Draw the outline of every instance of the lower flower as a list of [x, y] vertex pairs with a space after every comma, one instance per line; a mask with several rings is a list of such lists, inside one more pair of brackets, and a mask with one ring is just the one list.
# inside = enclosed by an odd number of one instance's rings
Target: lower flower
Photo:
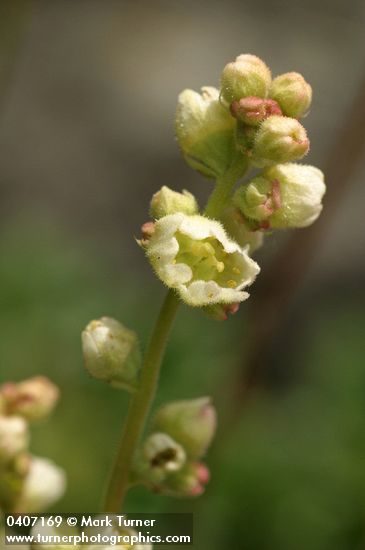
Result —
[[176, 290], [183, 301], [192, 306], [203, 306], [220, 303], [235, 303], [240, 302], [248, 298], [249, 294], [243, 289], [252, 283], [260, 270], [259, 266], [249, 256], [246, 248], [242, 248], [235, 242], [229, 238], [220, 223], [198, 215], [190, 216], [180, 213], [166, 216], [156, 222], [153, 234], [146, 244], [147, 255], [157, 275], [168, 287]]

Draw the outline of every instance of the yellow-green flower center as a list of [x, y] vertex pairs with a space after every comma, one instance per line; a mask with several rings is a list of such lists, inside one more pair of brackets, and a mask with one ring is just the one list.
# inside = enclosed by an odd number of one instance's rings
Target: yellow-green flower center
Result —
[[198, 280], [209, 281], [213, 280], [222, 287], [236, 288], [239, 284], [243, 273], [236, 263], [236, 259], [237, 253], [230, 254], [225, 251], [222, 245], [217, 239], [210, 237], [200, 240], [196, 240], [178, 231], [175, 236], [179, 244], [179, 251], [175, 259], [175, 263], [183, 263], [187, 265], [191, 268], [193, 274], [191, 282]]

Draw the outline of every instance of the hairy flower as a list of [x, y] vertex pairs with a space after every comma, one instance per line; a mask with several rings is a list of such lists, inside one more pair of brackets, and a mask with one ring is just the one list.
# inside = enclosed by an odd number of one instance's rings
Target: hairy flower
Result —
[[269, 93], [270, 97], [278, 102], [284, 114], [290, 117], [297, 118], [303, 117], [307, 112], [310, 106], [312, 98], [312, 88], [305, 80], [301, 74], [294, 72], [290, 72], [278, 76], [272, 82]]
[[235, 61], [227, 64], [223, 70], [221, 78], [221, 97], [228, 105], [235, 101], [237, 101], [244, 97], [253, 96], [264, 98], [267, 94], [271, 81], [271, 74], [270, 70], [260, 58], [254, 55], [248, 54], [242, 54], [237, 57]]
[[117, 387], [121, 387], [130, 390], [135, 389], [141, 358], [137, 335], [135, 332], [127, 328], [118, 321], [112, 318], [106, 317], [100, 319], [91, 321], [87, 326], [82, 333], [82, 345], [85, 367], [90, 374], [95, 378], [104, 380]]
[[288, 162], [299, 159], [306, 155], [309, 149], [309, 141], [305, 129], [297, 120], [292, 118], [274, 115], [263, 121], [257, 132], [254, 140], [253, 155], [253, 160], [256, 165], [262, 167], [269, 166], [278, 163]]
[[240, 302], [248, 298], [249, 294], [242, 290], [253, 282], [259, 271], [259, 267], [238, 244], [228, 238], [220, 223], [198, 215], [192, 217], [178, 213], [173, 215], [165, 216], [156, 222], [155, 230], [147, 245], [147, 255], [158, 276], [168, 287], [176, 290], [183, 301], [192, 306], [203, 306], [216, 303], [227, 303]]
[[259, 176], [237, 190], [234, 197], [234, 201], [236, 205], [247, 219], [256, 222], [263, 227], [272, 228], [286, 228], [305, 227], [313, 223], [318, 217], [322, 209], [322, 201], [326, 188], [323, 174], [317, 167], [292, 163], [287, 164], [279, 164], [267, 169]]
[[198, 207], [196, 199], [192, 194], [185, 190], [180, 193], [172, 190], [167, 186], [163, 186], [160, 190], [153, 195], [150, 205], [150, 214], [154, 219], [158, 219], [164, 216], [180, 212], [190, 215], [197, 214], [198, 212]]
[[193, 168], [212, 179], [224, 174], [231, 164], [235, 151], [235, 139], [234, 135], [236, 124], [234, 119], [227, 110], [219, 102], [219, 91], [213, 87], [203, 87], [200, 94], [188, 88], [179, 94], [176, 115], [176, 134], [179, 145], [186, 161]]

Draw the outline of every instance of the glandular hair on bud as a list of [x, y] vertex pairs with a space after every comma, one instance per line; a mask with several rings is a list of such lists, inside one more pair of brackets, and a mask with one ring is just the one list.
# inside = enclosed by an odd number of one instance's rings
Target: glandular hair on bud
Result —
[[281, 116], [282, 112], [278, 103], [272, 99], [265, 99], [253, 96], [245, 97], [231, 103], [230, 110], [233, 117], [248, 126], [257, 126], [264, 120], [270, 116], [275, 115]]
[[287, 117], [273, 115], [262, 122], [255, 136], [253, 151], [253, 161], [256, 166], [262, 167], [274, 164], [288, 162], [299, 159], [306, 155], [309, 149], [309, 140], [303, 126], [295, 119]]
[[138, 372], [141, 364], [141, 355], [137, 336], [135, 332], [127, 328], [116, 320], [108, 317], [102, 317], [101, 319], [92, 321], [88, 324], [82, 334], [82, 344], [85, 367], [90, 374], [95, 378], [107, 381], [117, 387], [122, 387], [131, 391], [136, 388]]
[[242, 54], [233, 62], [228, 63], [223, 70], [221, 77], [221, 98], [226, 105], [230, 105], [234, 101], [238, 101], [242, 98], [250, 96], [255, 96], [261, 98], [266, 98], [271, 82], [271, 74], [270, 70], [264, 62], [256, 56], [248, 54]]
[[180, 193], [172, 190], [167, 186], [163, 186], [158, 192], [153, 195], [150, 205], [150, 214], [152, 218], [157, 219], [170, 214], [174, 214], [178, 212], [181, 212], [188, 215], [193, 215], [198, 213], [198, 206], [195, 197], [188, 191], [184, 190]]
[[294, 72], [290, 72], [278, 76], [273, 81], [270, 88], [269, 94], [271, 98], [277, 101], [285, 115], [294, 118], [301, 118], [307, 113], [310, 107], [312, 98], [312, 89], [308, 82], [307, 83], [301, 74]]

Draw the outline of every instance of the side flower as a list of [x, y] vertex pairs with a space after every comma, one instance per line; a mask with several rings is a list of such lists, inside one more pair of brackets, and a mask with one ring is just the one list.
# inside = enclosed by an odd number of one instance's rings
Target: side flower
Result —
[[326, 188], [323, 173], [316, 167], [291, 163], [277, 165], [265, 170], [262, 174], [237, 190], [234, 197], [234, 202], [248, 221], [261, 227], [277, 229], [306, 227], [313, 223], [318, 217], [322, 209], [322, 201]]
[[233, 303], [240, 302], [248, 298], [249, 294], [243, 289], [252, 283], [260, 270], [258, 265], [249, 257], [246, 249], [241, 248], [237, 243], [229, 239], [220, 223], [198, 215], [194, 216], [187, 216], [181, 213], [165, 216], [156, 222], [154, 232], [145, 245], [147, 255], [157, 275], [168, 287], [176, 290], [183, 301], [192, 306], [202, 306], [219, 303]]
[[176, 113], [176, 135], [181, 150], [187, 163], [207, 177], [216, 178], [223, 175], [231, 164], [235, 151], [235, 130], [236, 124], [234, 119], [227, 110], [219, 102], [219, 91], [213, 87], [203, 87], [200, 93], [187, 89], [180, 93]]

